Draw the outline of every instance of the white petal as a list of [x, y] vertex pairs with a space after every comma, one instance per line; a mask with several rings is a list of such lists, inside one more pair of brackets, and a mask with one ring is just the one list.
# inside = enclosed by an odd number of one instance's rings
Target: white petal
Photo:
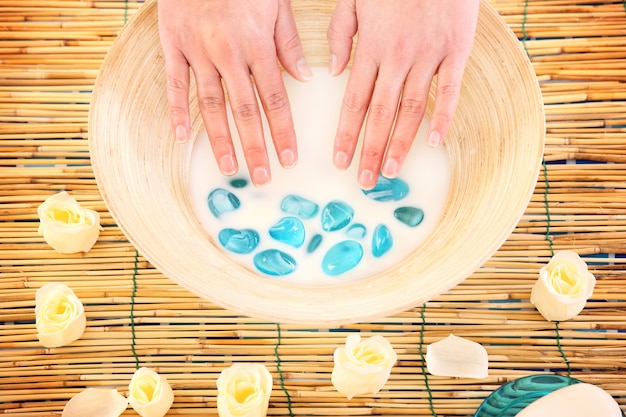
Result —
[[129, 385], [129, 395], [128, 400], [133, 409], [142, 417], [162, 417], [168, 412], [172, 405], [174, 400], [174, 394], [166, 378], [147, 368], [140, 368], [134, 374]]
[[126, 409], [128, 405], [128, 400], [114, 389], [92, 388], [87, 388], [70, 399], [65, 406], [62, 413], [62, 417], [119, 417]]
[[577, 383], [559, 389], [540, 398], [529, 405], [518, 414], [517, 417], [538, 417], [551, 416], [586, 417], [592, 416], [603, 417], [621, 417], [622, 415], [619, 405], [610, 394], [598, 387], [587, 383]]
[[428, 370], [432, 375], [454, 377], [483, 378], [488, 377], [488, 355], [484, 347], [480, 344], [467, 339], [450, 334], [448, 337], [432, 344], [427, 347], [426, 361]]
[[64, 346], [80, 338], [84, 332], [86, 325], [86, 319], [83, 304], [69, 287], [64, 284], [55, 282], [47, 284], [39, 289], [36, 294], [36, 320], [37, 336], [43, 346], [50, 348]]

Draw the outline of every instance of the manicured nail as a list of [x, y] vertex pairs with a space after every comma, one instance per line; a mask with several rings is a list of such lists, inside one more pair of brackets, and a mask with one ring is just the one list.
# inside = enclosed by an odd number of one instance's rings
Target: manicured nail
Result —
[[344, 152], [337, 152], [335, 155], [334, 160], [334, 164], [337, 168], [342, 169], [347, 169], [350, 163], [350, 161], [348, 155]]
[[237, 165], [234, 158], [232, 154], [228, 154], [221, 157], [219, 164], [220, 170], [223, 175], [234, 175], [237, 171]]
[[392, 158], [388, 158], [385, 162], [383, 166], [382, 173], [386, 178], [396, 178], [399, 172], [399, 164], [397, 160]]
[[338, 75], [337, 72], [338, 70], [337, 65], [337, 58], [335, 54], [331, 54], [329, 58], [329, 72], [331, 76], [335, 76]]
[[359, 183], [363, 189], [370, 189], [376, 184], [373, 184], [374, 180], [374, 173], [370, 170], [362, 170], [359, 175]]
[[441, 140], [441, 136], [438, 131], [433, 131], [429, 134], [427, 142], [429, 146], [434, 147], [440, 146], [439, 145]]
[[286, 149], [281, 152], [281, 163], [283, 167], [287, 168], [291, 168], [296, 165], [297, 159], [296, 161], [295, 153], [290, 149]]
[[187, 128], [183, 125], [177, 125], [175, 131], [175, 137], [176, 141], [181, 142], [183, 142], [187, 141], [188, 137]]
[[252, 175], [252, 179], [253, 183], [257, 186], [262, 186], [268, 184], [270, 180], [269, 173], [266, 167], [258, 167], [253, 170]]
[[307, 62], [305, 58], [304, 57], [300, 59], [299, 59], [296, 64], [299, 74], [302, 78], [302, 79], [306, 81], [310, 81], [313, 77], [313, 73]]

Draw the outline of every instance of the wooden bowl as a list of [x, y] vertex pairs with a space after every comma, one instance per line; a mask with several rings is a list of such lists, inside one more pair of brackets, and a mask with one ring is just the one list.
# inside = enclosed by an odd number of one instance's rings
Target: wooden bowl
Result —
[[[190, 291], [223, 307], [250, 316], [278, 322], [333, 325], [373, 320], [415, 307], [450, 289], [470, 275], [494, 254], [511, 233], [525, 210], [535, 186], [541, 163], [545, 131], [542, 97], [534, 72], [518, 40], [494, 10], [485, 1], [481, 4], [474, 49], [467, 66], [458, 110], [445, 142], [451, 166], [451, 183], [445, 213], [433, 231], [419, 249], [389, 270], [360, 280], [327, 286], [312, 286], [291, 284], [261, 276], [227, 257], [199, 225], [188, 202], [188, 169], [193, 144], [175, 144], [169, 125], [164, 64], [158, 33], [156, 0], [149, 0], [133, 17], [114, 44], [104, 62], [94, 88], [89, 117], [90, 152], [95, 175], [104, 199], [112, 215], [128, 238], [147, 259], [164, 274]], [[328, 0], [293, 0], [293, 7], [307, 58], [313, 66], [326, 66], [328, 50], [325, 33], [335, 2]], [[202, 128], [195, 92], [192, 88], [192, 130], [196, 137]]]

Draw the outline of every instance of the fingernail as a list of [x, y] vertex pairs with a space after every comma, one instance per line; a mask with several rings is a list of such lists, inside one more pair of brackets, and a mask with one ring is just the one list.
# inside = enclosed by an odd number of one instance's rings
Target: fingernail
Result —
[[334, 160], [334, 164], [337, 168], [342, 169], [347, 169], [350, 163], [350, 161], [348, 155], [344, 152], [337, 152], [335, 155]]
[[270, 181], [268, 169], [264, 167], [258, 167], [253, 170], [252, 174], [252, 178], [253, 182], [256, 186], [261, 186], [266, 185]]
[[336, 76], [337, 74], [338, 69], [337, 68], [337, 58], [335, 54], [331, 54], [329, 58], [329, 72], [331, 76]]
[[435, 131], [433, 131], [429, 134], [427, 142], [429, 146], [434, 147], [435, 147], [439, 146], [441, 139], [439, 132]]
[[397, 160], [392, 158], [390, 158], [385, 161], [382, 171], [383, 176], [387, 177], [388, 178], [393, 178], [397, 177], [399, 170], [399, 164]]
[[232, 154], [228, 154], [221, 157], [219, 164], [220, 170], [223, 175], [234, 175], [237, 171], [237, 166], [234, 158]]
[[286, 149], [281, 152], [281, 163], [283, 167], [287, 168], [291, 168], [296, 165], [296, 160], [295, 153], [290, 149]]
[[368, 189], [372, 188], [372, 184], [374, 181], [374, 173], [370, 170], [364, 170], [360, 172], [359, 177], [359, 183], [364, 189]]
[[300, 76], [306, 81], [310, 81], [313, 77], [313, 73], [307, 62], [305, 58], [304, 57], [300, 59], [297, 62], [296, 66]]
[[183, 125], [178, 125], [175, 130], [175, 137], [176, 141], [180, 142], [184, 142], [188, 139], [187, 128]]

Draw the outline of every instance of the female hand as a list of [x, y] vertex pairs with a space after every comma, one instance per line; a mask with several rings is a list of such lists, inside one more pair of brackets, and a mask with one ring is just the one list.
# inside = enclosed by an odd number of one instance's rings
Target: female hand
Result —
[[177, 140], [186, 141], [190, 135], [189, 92], [191, 67], [196, 81], [199, 107], [220, 171], [227, 176], [237, 172], [238, 166], [226, 112], [226, 91], [252, 182], [256, 185], [267, 184], [271, 178], [268, 156], [263, 131], [257, 93], [266, 116], [277, 155], [282, 166], [291, 167], [297, 163], [297, 151], [295, 134], [288, 97], [283, 82], [278, 62], [296, 79], [306, 81], [313, 76], [305, 61], [289, 0], [254, 0], [236, 1], [210, 0], [160, 0], [158, 4], [159, 30], [165, 61], [167, 77], [167, 91], [172, 129]]
[[350, 58], [353, 38], [358, 30], [358, 40], [342, 106], [334, 147], [334, 164], [343, 170], [349, 166], [353, 158], [362, 126], [366, 122], [357, 180], [362, 188], [369, 189], [375, 186], [380, 171], [387, 178], [397, 177], [423, 118], [433, 77], [437, 74], [436, 100], [427, 135], [428, 144], [434, 147], [440, 144], [450, 124], [458, 102], [463, 72], [472, 47], [480, 0], [339, 0], [328, 30], [330, 49], [330, 73], [337, 76], [344, 70]]

